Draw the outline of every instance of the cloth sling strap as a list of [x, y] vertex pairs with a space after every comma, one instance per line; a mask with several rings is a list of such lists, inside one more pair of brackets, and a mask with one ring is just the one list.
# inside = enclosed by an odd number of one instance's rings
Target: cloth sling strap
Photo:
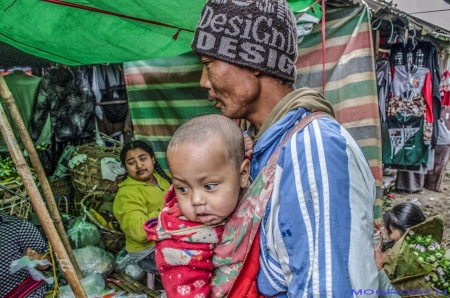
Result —
[[31, 294], [39, 287], [45, 283], [44, 280], [35, 281], [32, 277], [28, 277], [22, 282], [11, 290], [4, 298], [25, 298], [29, 296]]
[[[258, 298], [265, 297], [259, 293], [257, 287], [256, 278], [260, 267], [259, 262], [260, 240], [260, 228], [259, 228], [263, 213], [261, 216], [257, 217], [260, 221], [256, 223], [258, 230], [250, 240], [251, 245], [246, 254], [243, 262], [238, 274], [232, 284], [227, 296], [229, 298], [240, 298], [244, 297], [251, 298]], [[265, 186], [270, 188], [269, 192], [260, 198], [265, 199], [264, 206], [266, 206], [273, 190], [273, 183], [278, 156], [281, 150], [296, 132], [301, 130], [306, 127], [309, 123], [318, 118], [327, 117], [333, 119], [330, 115], [324, 112], [314, 112], [305, 117], [293, 128], [285, 139], [281, 143], [274, 154], [270, 158], [261, 173], [262, 175], [264, 173], [266, 168], [268, 168], [270, 177]], [[246, 230], [246, 233], [251, 231]]]

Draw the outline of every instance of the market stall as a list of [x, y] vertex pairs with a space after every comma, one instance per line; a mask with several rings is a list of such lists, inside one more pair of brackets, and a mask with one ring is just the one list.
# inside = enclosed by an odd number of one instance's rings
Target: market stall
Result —
[[[92, 1], [27, 0], [4, 4], [0, 8], [0, 41], [14, 47], [7, 51], [19, 53], [0, 60], [0, 66], [14, 71], [5, 77], [16, 101], [15, 106], [7, 92], [2, 94], [14, 124], [19, 145], [26, 149], [40, 185], [40, 191], [21, 175], [28, 175], [18, 167], [27, 163], [18, 156], [14, 161], [23, 182], [5, 181], [5, 186], [19, 195], [4, 192], [3, 203], [16, 206], [17, 216], [31, 217], [31, 205], [25, 198], [36, 192], [43, 194], [52, 219], [42, 211], [39, 218], [47, 233], [59, 234], [68, 256], [59, 260], [71, 259], [75, 267], [86, 260], [77, 261], [70, 251], [103, 246], [101, 253], [94, 248], [89, 254], [99, 253], [93, 259], [107, 259], [108, 266], [100, 266], [105, 278], [111, 271], [112, 253], [119, 255], [124, 245], [124, 234], [113, 220], [112, 203], [117, 187], [124, 174], [117, 163], [122, 143], [134, 138], [149, 141], [155, 150], [157, 160], [166, 169], [165, 153], [170, 137], [180, 124], [193, 116], [215, 112], [199, 82], [202, 64], [190, 50], [190, 42], [204, 1], [176, 2], [153, 1], [144, 5], [136, 0], [126, 4]], [[432, 146], [437, 145], [438, 133], [437, 121], [424, 126], [425, 115], [440, 118], [439, 75], [434, 71], [443, 60], [448, 59], [449, 32], [403, 13], [388, 3], [371, 0], [361, 1], [329, 1], [321, 24], [322, 10], [317, 1], [298, 1], [288, 1], [299, 19], [299, 50], [297, 87], [307, 86], [324, 93], [335, 109], [337, 119], [357, 141], [365, 153], [378, 186], [375, 216], [378, 225], [381, 217], [383, 167], [397, 161], [393, 155], [386, 157], [393, 148], [382, 149], [385, 145], [393, 144], [395, 137], [384, 130], [398, 111], [389, 110], [388, 100], [380, 101], [380, 86], [377, 59], [388, 55], [390, 66], [408, 65], [409, 57], [422, 67], [435, 68], [431, 73], [437, 76], [430, 85], [431, 95], [421, 101], [433, 104], [422, 105], [422, 127], [433, 127], [427, 140], [420, 136], [419, 167], [426, 171]], [[69, 270], [66, 276], [71, 286], [80, 287], [75, 275], [88, 274], [83, 263], [80, 269]], [[67, 101], [57, 107], [48, 104], [61, 89], [65, 89]], [[19, 94], [15, 89], [23, 79], [30, 81], [27, 94]], [[33, 66], [25, 77], [14, 65]], [[6, 141], [2, 152], [11, 151], [12, 138], [4, 137]], [[64, 229], [60, 213], [74, 221]], [[32, 206], [43, 206], [37, 193]], [[122, 273], [114, 272], [111, 279], [125, 278]], [[23, 52], [39, 57], [37, 61], [26, 57]], [[48, 230], [54, 224], [59, 233]], [[28, 22], [17, 22], [26, 15]], [[21, 64], [13, 64], [14, 59], [22, 60]], [[114, 282], [110, 281], [107, 286], [114, 288]], [[308, 22], [303, 21], [306, 9]], [[413, 51], [406, 46], [412, 43]]]

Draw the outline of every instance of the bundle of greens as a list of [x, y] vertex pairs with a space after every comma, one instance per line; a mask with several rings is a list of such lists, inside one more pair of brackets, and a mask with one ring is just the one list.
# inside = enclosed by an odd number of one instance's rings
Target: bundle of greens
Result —
[[405, 238], [406, 243], [414, 250], [413, 254], [417, 256], [417, 261], [419, 264], [428, 263], [435, 269], [425, 276], [425, 278], [433, 288], [441, 290], [446, 290], [450, 295], [450, 260], [445, 257], [446, 251], [431, 235], [424, 236], [417, 234], [411, 229], [407, 234]]
[[429, 218], [424, 222], [406, 230], [405, 234], [400, 238], [390, 250], [383, 267], [393, 286], [399, 291], [404, 291], [400, 293], [402, 297], [423, 297], [424, 293], [432, 293], [434, 297], [449, 297], [450, 291], [450, 261], [446, 256], [446, 251], [440, 244], [443, 235], [444, 221], [442, 215], [436, 215]]

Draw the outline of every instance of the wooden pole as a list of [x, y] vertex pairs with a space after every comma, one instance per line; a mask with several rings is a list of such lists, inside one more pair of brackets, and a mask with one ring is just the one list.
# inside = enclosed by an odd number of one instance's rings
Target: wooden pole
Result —
[[[20, 176], [30, 199], [47, 236], [54, 250], [59, 263], [75, 296], [83, 298], [87, 297], [67, 252], [56, 229], [43, 201], [29, 168], [23, 156], [22, 152], [12, 131], [2, 106], [0, 104], [0, 130], [6, 143], [7, 147], [16, 167], [17, 172]], [[17, 110], [12, 95], [7, 86], [1, 74], [0, 76], [0, 95], [5, 101], [9, 107], [14, 106], [16, 111], [20, 118], [19, 119], [23, 126], [23, 122]], [[31, 140], [27, 132], [26, 133], [30, 142]]]
[[41, 185], [42, 191], [46, 199], [47, 206], [62, 242], [73, 265], [79, 279], [83, 279], [83, 276], [76, 260], [63, 225], [59, 211], [46, 175], [39, 158], [38, 154], [30, 137], [28, 131], [18, 110], [13, 97], [6, 83], [0, 74], [0, 83], [2, 86], [0, 90], [5, 90], [5, 92], [0, 93], [10, 113], [13, 122], [18, 131], [22, 141], [27, 151], [32, 165], [35, 170], [38, 179]]

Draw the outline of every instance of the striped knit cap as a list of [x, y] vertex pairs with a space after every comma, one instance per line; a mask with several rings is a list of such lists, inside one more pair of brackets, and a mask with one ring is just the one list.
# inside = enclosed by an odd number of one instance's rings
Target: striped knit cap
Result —
[[295, 18], [285, 0], [208, 0], [201, 14], [191, 46], [198, 54], [207, 56], [260, 71], [291, 82], [295, 82], [296, 74], [295, 62], [297, 58], [297, 38]]

